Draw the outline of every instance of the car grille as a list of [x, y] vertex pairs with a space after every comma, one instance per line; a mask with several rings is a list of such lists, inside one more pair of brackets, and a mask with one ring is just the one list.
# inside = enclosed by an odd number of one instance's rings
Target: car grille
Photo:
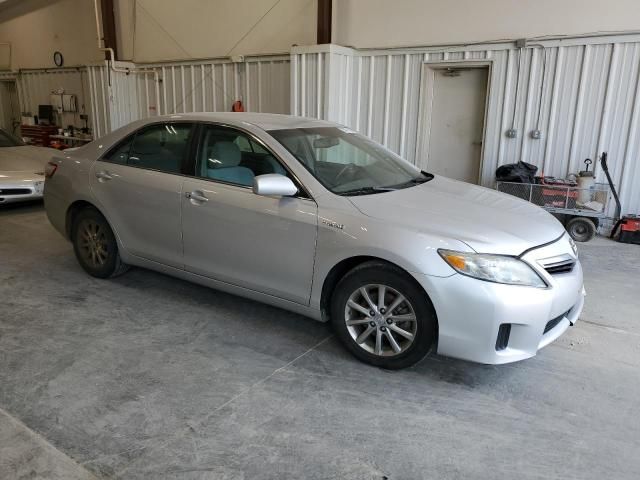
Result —
[[570, 310], [566, 312], [565, 312], [557, 317], [549, 321], [546, 325], [543, 334], [545, 334], [554, 328], [569, 314]]
[[29, 194], [32, 193], [31, 189], [25, 188], [2, 188], [4, 189], [0, 189], [0, 196], [21, 195]]
[[568, 273], [572, 271], [574, 267], [576, 262], [572, 260], [568, 260], [556, 263], [545, 266], [545, 270], [550, 274]]
[[538, 262], [549, 274], [553, 275], [571, 272], [576, 264], [576, 259], [567, 254], [561, 256], [545, 259], [539, 260]]
[[503, 350], [507, 348], [510, 335], [511, 324], [501, 324], [499, 328], [496, 343], [496, 351]]

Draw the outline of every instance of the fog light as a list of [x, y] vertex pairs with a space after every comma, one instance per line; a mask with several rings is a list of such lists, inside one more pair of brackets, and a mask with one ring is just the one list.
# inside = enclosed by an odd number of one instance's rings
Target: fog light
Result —
[[508, 345], [511, 328], [511, 324], [501, 324], [499, 328], [496, 343], [496, 351], [500, 351], [506, 349]]

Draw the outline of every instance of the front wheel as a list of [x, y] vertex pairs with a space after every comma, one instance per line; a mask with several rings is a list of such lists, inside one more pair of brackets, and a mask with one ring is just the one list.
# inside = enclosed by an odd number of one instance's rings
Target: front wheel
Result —
[[408, 275], [392, 265], [380, 262], [368, 262], [353, 269], [337, 284], [332, 300], [332, 322], [337, 335], [350, 352], [364, 362], [387, 369], [399, 369], [413, 365], [428, 354], [435, 340], [437, 320], [434, 309], [426, 294]]
[[76, 258], [84, 270], [92, 276], [99, 278], [108, 278], [123, 274], [129, 267], [122, 262], [119, 253], [116, 239], [106, 219], [96, 210], [92, 208], [87, 208], [79, 212], [74, 221], [72, 231], [72, 239]]

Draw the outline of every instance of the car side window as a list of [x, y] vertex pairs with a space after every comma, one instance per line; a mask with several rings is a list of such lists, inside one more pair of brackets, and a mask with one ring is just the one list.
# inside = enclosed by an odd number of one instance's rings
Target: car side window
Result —
[[203, 129], [201, 144], [199, 149], [197, 167], [198, 176], [244, 186], [252, 186], [254, 177], [260, 175], [274, 173], [290, 176], [288, 172], [274, 156], [245, 133], [226, 127], [211, 125], [205, 125]]
[[163, 123], [150, 126], [136, 133], [127, 158], [127, 165], [170, 173], [180, 173], [183, 159], [186, 155], [192, 130], [192, 124], [184, 123]]
[[132, 142], [135, 135], [132, 135], [127, 139], [119, 144], [105, 155], [102, 160], [122, 165], [126, 164], [128, 160]]
[[244, 135], [240, 135], [235, 139], [234, 143], [236, 143], [242, 152], [250, 152], [254, 153], [267, 154], [268, 152], [266, 149], [252, 139]]
[[237, 145], [241, 152], [251, 152], [252, 148], [248, 138], [245, 136], [239, 135], [233, 142]]

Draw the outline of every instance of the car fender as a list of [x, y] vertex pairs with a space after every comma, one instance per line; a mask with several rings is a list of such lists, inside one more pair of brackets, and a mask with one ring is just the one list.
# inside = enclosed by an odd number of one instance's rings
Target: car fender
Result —
[[370, 257], [383, 260], [393, 264], [409, 273], [416, 273], [440, 277], [447, 277], [455, 274], [454, 270], [442, 260], [437, 250], [441, 248], [463, 251], [471, 251], [470, 247], [456, 239], [437, 237], [428, 233], [391, 224], [345, 209], [328, 209], [320, 207], [319, 212], [316, 258], [311, 298], [311, 306], [316, 308], [320, 305], [323, 285], [333, 267], [348, 259], [356, 257]]

